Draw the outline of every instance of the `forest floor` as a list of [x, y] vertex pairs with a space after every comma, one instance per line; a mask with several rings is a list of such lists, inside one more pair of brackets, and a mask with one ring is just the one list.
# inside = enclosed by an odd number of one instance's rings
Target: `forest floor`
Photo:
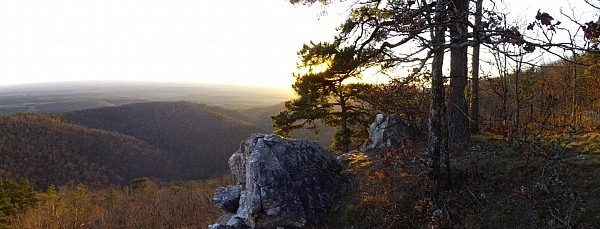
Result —
[[590, 133], [576, 136], [569, 141], [559, 137], [535, 142], [509, 142], [490, 135], [477, 135], [472, 137], [470, 146], [449, 158], [442, 158], [442, 164], [450, 164], [450, 169], [444, 166], [442, 178], [436, 183], [426, 176], [426, 159], [424, 153], [424, 143], [417, 142], [412, 146], [397, 150], [384, 150], [371, 155], [357, 153], [343, 160], [348, 165], [344, 172], [350, 182], [348, 194], [339, 200], [331, 217], [312, 226], [316, 228], [593, 228], [599, 226], [600, 218], [600, 133]]

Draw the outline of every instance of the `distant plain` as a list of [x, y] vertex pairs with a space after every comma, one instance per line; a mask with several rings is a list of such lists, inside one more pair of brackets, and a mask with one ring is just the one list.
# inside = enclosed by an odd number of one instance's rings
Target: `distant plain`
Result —
[[89, 81], [81, 82], [63, 82], [28, 84], [5, 86], [0, 86], [0, 114], [12, 114], [21, 112], [44, 113], [58, 113], [93, 108], [122, 105], [131, 103], [155, 101], [189, 101], [197, 103], [223, 107], [230, 109], [244, 109], [274, 105], [293, 98], [293, 91], [277, 88], [267, 88], [243, 86], [175, 83], [150, 82]]

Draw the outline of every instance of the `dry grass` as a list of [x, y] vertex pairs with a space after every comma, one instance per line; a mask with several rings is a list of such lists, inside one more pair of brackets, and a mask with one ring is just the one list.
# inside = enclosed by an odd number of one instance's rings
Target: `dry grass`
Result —
[[16, 216], [12, 223], [12, 227], [17, 228], [150, 228], [204, 228], [213, 223], [224, 213], [210, 201], [216, 188], [229, 185], [234, 181], [230, 176], [224, 176], [219, 178], [211, 180], [187, 182], [172, 182], [168, 184], [158, 184], [146, 179], [137, 180], [136, 184], [121, 189], [113, 188], [102, 190], [85, 190], [75, 187], [60, 187], [57, 193], [46, 193], [40, 194], [42, 201], [40, 206]]
[[[473, 136], [471, 148], [453, 156], [452, 164], [452, 186], [440, 186], [440, 197], [435, 207], [444, 219], [449, 220], [444, 227], [466, 228], [593, 228], [600, 219], [600, 155], [593, 150], [599, 145], [596, 133], [583, 135], [576, 139], [584, 148], [574, 148], [563, 152], [562, 157], [551, 163], [555, 150], [552, 144], [541, 143], [535, 147], [507, 142], [492, 136]], [[418, 150], [412, 153], [414, 159], [411, 163], [400, 166], [384, 166], [379, 155], [368, 156], [363, 154], [357, 154], [346, 159], [347, 168], [344, 173], [351, 182], [348, 195], [339, 200], [337, 211], [328, 219], [312, 226], [316, 228], [428, 228], [432, 222], [432, 212], [425, 211], [423, 201], [426, 200], [427, 184], [423, 171], [418, 165]], [[386, 175], [381, 177], [379, 171], [387, 171]]]
[[574, 136], [573, 142], [569, 146], [578, 150], [583, 153], [590, 154], [600, 154], [600, 133], [596, 132], [591, 132], [586, 134], [578, 135]]

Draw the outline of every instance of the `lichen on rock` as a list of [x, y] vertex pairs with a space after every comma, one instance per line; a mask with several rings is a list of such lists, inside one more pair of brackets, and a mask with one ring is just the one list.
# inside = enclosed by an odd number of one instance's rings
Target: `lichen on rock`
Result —
[[369, 152], [369, 151], [385, 149], [391, 147], [400, 148], [404, 146], [406, 140], [410, 139], [410, 135], [408, 130], [408, 126], [405, 122], [401, 120], [400, 116], [396, 114], [377, 114], [375, 118], [375, 122], [371, 124], [371, 125], [368, 131], [369, 133], [369, 137], [361, 147], [361, 152]]
[[[232, 173], [237, 179], [237, 185], [217, 190], [213, 200], [218, 206], [232, 214], [226, 217], [217, 224], [213, 224], [208, 228], [259, 228], [300, 227], [327, 216], [335, 198], [345, 193], [346, 183], [339, 173], [342, 168], [341, 163], [332, 154], [316, 143], [306, 140], [288, 140], [276, 135], [264, 134], [254, 134], [249, 138], [241, 143], [240, 149], [230, 157], [229, 163]], [[231, 209], [234, 205], [230, 201], [240, 199], [235, 212]]]

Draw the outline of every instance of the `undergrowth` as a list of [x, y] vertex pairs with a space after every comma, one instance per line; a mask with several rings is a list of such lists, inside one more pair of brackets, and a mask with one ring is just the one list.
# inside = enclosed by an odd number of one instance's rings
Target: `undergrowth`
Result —
[[[472, 137], [470, 146], [450, 157], [451, 185], [439, 185], [428, 178], [427, 156], [424, 152], [424, 142], [408, 142], [404, 148], [349, 154], [343, 160], [346, 166], [342, 173], [350, 183], [347, 194], [338, 199], [330, 216], [325, 220], [311, 224], [308, 228], [542, 228], [595, 228], [600, 220], [600, 152], [600, 133], [588, 133], [567, 139], [558, 137], [550, 140], [536, 141], [509, 142], [494, 136], [477, 135]], [[196, 182], [176, 182], [168, 184], [159, 184], [146, 180], [137, 180], [126, 188], [112, 188], [104, 190], [87, 190], [75, 187], [60, 187], [55, 190], [40, 194], [41, 201], [38, 207], [19, 214], [11, 220], [9, 228], [204, 228], [224, 213], [210, 202], [215, 189], [234, 182], [229, 175], [215, 180]], [[431, 195], [435, 189], [437, 194]]]
[[[445, 185], [438, 186], [426, 177], [427, 171], [423, 143], [416, 143], [414, 147], [393, 150], [389, 149], [370, 154], [354, 153], [343, 159], [347, 166], [344, 172], [351, 184], [347, 195], [339, 200], [333, 214], [327, 219], [311, 227], [318, 228], [594, 228], [600, 220], [600, 172], [597, 168], [600, 163], [600, 140], [596, 132], [574, 137], [569, 141], [562, 139], [534, 142], [509, 142], [490, 136], [479, 135], [472, 138], [471, 147], [451, 157], [451, 186]], [[439, 196], [436, 201], [429, 198], [432, 188], [439, 188]]]
[[215, 179], [199, 181], [175, 181], [168, 183], [157, 183], [147, 178], [134, 179], [130, 185], [123, 188], [116, 187], [99, 190], [88, 190], [82, 183], [75, 187], [69, 186], [51, 187], [44, 193], [37, 194], [40, 201], [38, 206], [18, 214], [4, 225], [0, 223], [0, 228], [46, 228], [50, 229], [57, 228], [205, 228], [225, 213], [212, 203], [211, 199], [216, 189], [233, 183], [233, 177], [227, 175]]

